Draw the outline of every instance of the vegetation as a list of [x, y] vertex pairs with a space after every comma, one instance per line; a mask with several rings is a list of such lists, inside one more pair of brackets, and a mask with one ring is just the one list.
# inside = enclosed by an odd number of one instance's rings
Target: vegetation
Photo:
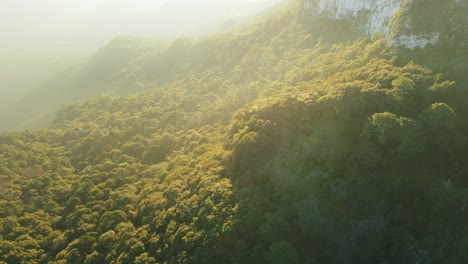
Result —
[[[35, 129], [42, 128], [51, 122], [56, 114], [61, 105], [77, 100], [108, 94], [114, 94], [121, 95], [133, 93], [143, 90], [140, 83], [130, 82], [126, 82], [125, 78], [119, 76], [119, 72], [126, 68], [130, 61], [142, 54], [153, 53], [159, 51], [164, 45], [164, 43], [149, 41], [128, 37], [118, 37], [104, 47], [97, 51], [95, 55], [86, 62], [61, 70], [37, 89], [31, 92], [18, 102], [8, 106], [0, 112], [0, 131], [5, 131], [34, 128]], [[31, 76], [33, 80], [38, 79]], [[13, 79], [18, 78], [13, 75]], [[125, 85], [125, 89], [120, 85]]]
[[432, 69], [438, 72], [444, 72], [450, 79], [454, 80], [463, 85], [468, 83], [468, 71], [465, 62], [468, 57], [468, 47], [465, 46], [468, 41], [468, 15], [468, 1], [453, 0], [441, 1], [427, 0], [429, 1], [406, 1], [403, 6], [402, 10], [392, 19], [392, 34], [395, 36], [408, 35], [437, 36], [437, 45], [430, 45], [424, 48], [413, 51], [405, 50], [401, 50], [400, 58], [406, 61], [411, 60], [428, 66]]
[[[241, 30], [196, 41], [180, 39], [162, 52], [144, 51], [123, 68], [117, 62], [111, 79], [114, 91], [138, 81], [144, 89], [133, 95], [95, 97], [63, 106], [52, 124], [43, 130], [0, 134], [0, 263], [366, 263], [464, 263], [468, 261], [468, 182], [465, 178], [468, 171], [468, 127], [467, 91], [462, 86], [423, 66], [408, 61], [380, 35], [343, 42], [331, 41], [297, 20], [297, 9], [289, 5], [278, 9], [274, 15]], [[91, 81], [82, 88], [94, 90]]]

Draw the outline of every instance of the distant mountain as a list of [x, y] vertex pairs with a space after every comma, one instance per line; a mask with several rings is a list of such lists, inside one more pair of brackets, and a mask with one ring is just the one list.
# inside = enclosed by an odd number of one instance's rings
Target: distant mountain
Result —
[[22, 99], [17, 102], [7, 107], [0, 112], [0, 119], [2, 123], [0, 126], [0, 130], [35, 128], [39, 128], [50, 122], [61, 105], [77, 100], [108, 94], [127, 94], [142, 90], [142, 87], [134, 86], [126, 86], [123, 91], [119, 82], [125, 82], [118, 75], [120, 71], [127, 68], [130, 62], [142, 54], [156, 52], [162, 48], [164, 44], [157, 44], [155, 42], [126, 37], [119, 37], [101, 49], [87, 61], [56, 73], [53, 77], [46, 81], [38, 88], [28, 94]]
[[[0, 15], [2, 19], [0, 26], [3, 36], [2, 47], [0, 51], [0, 111], [5, 110], [11, 114], [5, 114], [11, 118], [12, 105], [16, 104], [31, 91], [52, 83], [43, 84], [48, 80], [52, 79], [66, 68], [81, 62], [92, 55], [98, 47], [104, 46], [109, 40], [121, 35], [141, 36], [163, 40], [184, 36], [194, 37], [223, 29], [226, 21], [239, 21], [271, 6], [277, 1], [214, 0], [194, 1], [181, 0], [173, 1], [158, 0], [152, 1], [145, 1], [115, 0], [107, 0], [61, 1], [47, 0], [39, 2], [30, 0], [20, 1], [7, 0], [0, 3]], [[11, 127], [10, 121], [0, 125], [0, 130]], [[19, 118], [15, 125], [25, 122], [24, 118]], [[25, 128], [38, 126], [28, 122], [29, 126], [19, 126]], [[26, 120], [33, 119], [31, 114]], [[37, 115], [42, 110], [37, 109]]]

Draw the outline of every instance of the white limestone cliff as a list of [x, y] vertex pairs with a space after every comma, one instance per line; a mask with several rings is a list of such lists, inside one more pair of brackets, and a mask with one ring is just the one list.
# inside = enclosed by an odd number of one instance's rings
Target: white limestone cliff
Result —
[[[304, 0], [304, 9], [317, 15], [325, 16], [330, 18], [339, 19], [350, 17], [365, 16], [366, 20], [361, 29], [365, 34], [372, 34], [378, 32], [384, 33], [386, 35], [390, 38], [389, 25], [391, 19], [401, 7], [405, 0]], [[422, 48], [430, 44], [436, 44], [439, 40], [439, 33], [435, 32], [427, 35], [410, 35], [400, 36], [391, 39], [396, 45], [400, 45], [411, 49]]]

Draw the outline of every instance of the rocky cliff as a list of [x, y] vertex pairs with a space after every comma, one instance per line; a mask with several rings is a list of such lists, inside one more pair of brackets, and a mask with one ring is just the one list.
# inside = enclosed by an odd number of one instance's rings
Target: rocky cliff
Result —
[[[466, 0], [427, 1], [415, 0], [388, 0], [384, 1], [380, 0], [303, 0], [302, 5], [307, 14], [330, 18], [338, 20], [351, 19], [358, 22], [358, 31], [365, 34], [372, 34], [378, 32], [386, 34], [395, 44], [412, 49], [421, 48], [439, 43], [441, 36], [442, 30], [446, 30], [441, 27], [439, 21], [448, 21], [452, 13], [461, 8], [466, 8]], [[418, 26], [423, 20], [428, 20], [423, 31]], [[450, 22], [456, 23], [452, 18]]]

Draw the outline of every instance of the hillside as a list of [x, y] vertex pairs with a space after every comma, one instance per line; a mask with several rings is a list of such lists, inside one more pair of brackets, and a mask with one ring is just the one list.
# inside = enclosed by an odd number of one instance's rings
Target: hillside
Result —
[[[342, 35], [343, 22], [318, 15], [303, 17], [302, 1], [293, 1], [253, 24], [236, 31], [195, 40], [179, 39], [167, 47], [128, 38], [115, 40], [96, 54], [87, 65], [71, 70], [63, 84], [84, 84], [88, 100], [74, 92], [78, 86], [50, 85], [67, 104], [61, 107], [51, 124], [42, 130], [0, 134], [0, 263], [368, 263], [464, 263], [468, 261], [468, 209], [468, 162], [467, 89], [462, 77], [454, 81], [448, 76], [456, 76], [449, 62], [433, 70], [438, 54], [429, 59], [434, 49], [451, 52], [433, 45], [413, 50], [393, 44], [385, 34], [364, 35], [359, 33]], [[429, 62], [422, 66], [410, 60], [424, 57]], [[319, 21], [331, 31], [325, 32], [310, 21]]]
[[[125, 79], [129, 76], [123, 76], [119, 75], [121, 71], [127, 68], [131, 61], [143, 54], [149, 54], [156, 53], [164, 47], [163, 43], [127, 37], [118, 37], [95, 53], [90, 59], [82, 63], [68, 68], [59, 72], [49, 79], [44, 82], [41, 87], [32, 91], [16, 103], [8, 106], [0, 112], [0, 131], [43, 128], [52, 121], [61, 105], [77, 100], [108, 94], [127, 94], [136, 92], [145, 89], [140, 85]], [[125, 91], [121, 88], [120, 84], [125, 85]]]
[[[137, 47], [144, 46], [153, 52], [159, 52], [166, 41], [159, 41], [148, 46], [148, 40], [138, 39], [143, 37], [161, 40], [172, 40], [181, 36], [199, 36], [225, 29], [228, 23], [232, 29], [249, 17], [275, 4], [279, 0], [199, 0], [195, 2], [191, 0], [141, 0], [137, 2], [130, 0], [92, 0], [70, 1], [43, 0], [39, 2], [32, 0], [25, 0], [20, 3], [8, 0], [0, 3], [0, 16], [3, 20], [0, 27], [4, 41], [0, 50], [0, 131], [13, 131], [43, 128], [53, 119], [60, 105], [79, 99], [114, 93], [107, 83], [95, 76], [84, 76], [76, 71], [91, 71], [97, 66], [104, 75], [112, 73], [112, 68], [123, 70], [131, 66], [121, 61], [115, 66], [113, 60], [107, 61], [97, 58], [86, 59], [100, 46], [104, 46], [95, 56], [99, 57], [103, 52], [120, 58], [129, 51], [131, 54], [130, 61], [147, 53], [142, 51], [136, 52]], [[103, 76], [103, 80], [110, 77], [114, 83], [125, 80], [125, 76]], [[138, 36], [133, 38], [118, 38], [104, 47], [109, 40], [120, 35]], [[137, 86], [134, 90], [125, 88], [125, 94], [141, 90], [138, 84], [131, 83], [132, 87]], [[99, 65], [93, 65], [96, 59], [101, 61]], [[62, 94], [71, 91], [72, 95]], [[82, 65], [75, 65], [83, 61]]]

